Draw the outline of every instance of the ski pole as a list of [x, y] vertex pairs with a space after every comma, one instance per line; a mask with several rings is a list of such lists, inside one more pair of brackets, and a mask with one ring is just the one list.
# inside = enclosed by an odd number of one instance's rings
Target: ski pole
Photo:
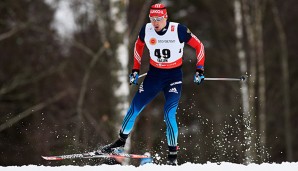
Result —
[[[245, 81], [246, 80], [246, 76], [243, 75], [239, 78], [204, 78], [204, 81]], [[147, 75], [147, 73], [143, 73], [145, 74], [141, 74], [139, 77], [139, 78], [143, 77]]]
[[139, 75], [139, 78], [143, 77], [147, 75], [147, 73], [146, 73]]
[[243, 75], [239, 78], [204, 78], [204, 81], [246, 81], [246, 76]]

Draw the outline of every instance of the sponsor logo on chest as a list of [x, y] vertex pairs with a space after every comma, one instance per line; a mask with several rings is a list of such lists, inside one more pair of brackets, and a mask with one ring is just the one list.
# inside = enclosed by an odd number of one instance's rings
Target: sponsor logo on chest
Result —
[[160, 44], [165, 43], [175, 43], [175, 40], [158, 40], [158, 43], [162, 43]]
[[153, 46], [157, 44], [157, 43], [162, 44], [167, 44], [174, 43], [177, 41], [175, 40], [157, 40], [157, 39], [153, 37], [149, 39], [149, 44]]

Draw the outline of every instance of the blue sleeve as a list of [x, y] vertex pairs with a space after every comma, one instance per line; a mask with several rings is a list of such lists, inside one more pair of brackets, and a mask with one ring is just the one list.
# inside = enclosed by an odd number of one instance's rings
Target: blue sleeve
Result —
[[139, 33], [139, 38], [143, 43], [144, 41], [145, 35], [145, 31], [146, 23], [141, 29]]
[[187, 43], [191, 38], [192, 37], [191, 34], [190, 30], [185, 26], [181, 24], [178, 24], [178, 37], [180, 41], [180, 43]]

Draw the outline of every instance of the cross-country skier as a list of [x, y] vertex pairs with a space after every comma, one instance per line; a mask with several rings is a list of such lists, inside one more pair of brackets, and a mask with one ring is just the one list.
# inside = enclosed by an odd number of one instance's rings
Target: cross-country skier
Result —
[[147, 76], [141, 84], [132, 101], [128, 111], [123, 121], [118, 140], [101, 148], [100, 151], [106, 153], [110, 153], [115, 148], [120, 147], [124, 147], [126, 140], [131, 132], [136, 118], [148, 103], [161, 91], [164, 93], [165, 100], [164, 111], [164, 118], [167, 128], [166, 132], [168, 147], [168, 159], [167, 164], [172, 165], [177, 165], [177, 150], [178, 128], [176, 120], [176, 112], [181, 94], [182, 80], [182, 60], [184, 44], [186, 43], [195, 49], [197, 61], [196, 66], [196, 71], [194, 77], [194, 82], [198, 84], [202, 83], [204, 79], [204, 63], [205, 59], [204, 46], [196, 36], [185, 26], [181, 24], [167, 21], [168, 17], [166, 7], [162, 4], [155, 4], [151, 6], [150, 11], [149, 18], [151, 22], [144, 25], [140, 31], [134, 47], [134, 60], [132, 72], [130, 75], [130, 84], [135, 84], [137, 86], [144, 46], [146, 45], [149, 50], [150, 56], [150, 66]]

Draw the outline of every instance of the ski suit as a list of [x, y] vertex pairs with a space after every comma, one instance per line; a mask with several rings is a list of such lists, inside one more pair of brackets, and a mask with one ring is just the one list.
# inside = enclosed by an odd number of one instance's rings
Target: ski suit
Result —
[[181, 70], [184, 43], [188, 44], [196, 50], [197, 62], [196, 67], [199, 69], [203, 69], [205, 59], [204, 46], [196, 36], [191, 33], [187, 27], [181, 24], [173, 22], [167, 22], [166, 27], [159, 32], [155, 31], [152, 24], [148, 23], [143, 26], [140, 32], [134, 48], [134, 62], [133, 69], [138, 70], [140, 69], [144, 46], [145, 44], [149, 50], [150, 56], [150, 65], [148, 73], [144, 81], [140, 84], [139, 88], [134, 97], [127, 113], [123, 120], [122, 127], [120, 132], [125, 135], [128, 135], [132, 130], [135, 120], [139, 114], [146, 106], [158, 93], [162, 91], [165, 97], [164, 112], [164, 118], [167, 128], [166, 133], [168, 146], [174, 147], [177, 146], [178, 134], [178, 126], [176, 120], [176, 112], [181, 95], [182, 81], [182, 68]]

